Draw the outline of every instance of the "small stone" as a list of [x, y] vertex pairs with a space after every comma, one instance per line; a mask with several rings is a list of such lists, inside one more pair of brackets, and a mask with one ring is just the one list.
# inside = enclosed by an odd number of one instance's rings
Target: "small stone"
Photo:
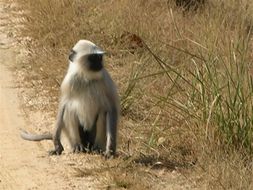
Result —
[[160, 137], [157, 142], [157, 144], [158, 146], [163, 144], [164, 143], [166, 139], [164, 137]]

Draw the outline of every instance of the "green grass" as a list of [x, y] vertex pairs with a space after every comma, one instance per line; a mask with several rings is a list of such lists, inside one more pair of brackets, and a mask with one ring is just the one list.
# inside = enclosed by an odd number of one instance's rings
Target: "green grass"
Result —
[[[251, 62], [250, 63], [246, 56], [250, 54], [249, 49], [250, 40], [249, 36], [244, 36], [246, 38], [241, 41], [231, 43], [227, 53], [228, 55], [227, 59], [222, 55], [216, 54], [212, 55], [211, 53], [207, 59], [203, 58], [198, 62], [194, 57], [188, 65], [189, 68], [182, 71], [178, 71], [170, 67], [164, 69], [164, 73], [167, 73], [168, 80], [173, 80], [168, 93], [165, 95], [158, 96], [159, 102], [164, 108], [164, 104], [168, 107], [173, 107], [173, 111], [176, 112], [185, 119], [190, 118], [190, 125], [197, 125], [205, 128], [205, 139], [214, 138], [211, 133], [216, 133], [216, 140], [230, 147], [241, 148], [245, 148], [250, 154], [252, 149], [252, 123], [253, 119], [252, 110], [253, 106], [252, 101], [253, 90], [252, 85], [252, 76], [250, 72]], [[169, 92], [178, 87], [179, 91], [172, 94]], [[160, 59], [156, 59], [161, 64], [166, 64]], [[171, 79], [171, 75], [175, 75], [174, 79]]]

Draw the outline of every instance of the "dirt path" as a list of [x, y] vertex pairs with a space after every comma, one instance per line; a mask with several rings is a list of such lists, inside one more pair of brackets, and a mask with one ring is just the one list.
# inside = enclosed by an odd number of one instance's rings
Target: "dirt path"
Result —
[[[23, 190], [32, 189], [93, 189], [95, 182], [91, 187], [91, 181], [94, 179], [81, 180], [72, 176], [76, 175], [75, 168], [75, 164], [71, 163], [69, 156], [67, 154], [60, 157], [49, 157], [44, 147], [41, 143], [34, 143], [25, 141], [20, 138], [19, 133], [20, 133], [19, 129], [24, 127], [26, 124], [19, 108], [18, 107], [19, 103], [17, 95], [17, 90], [11, 74], [6, 65], [10, 62], [15, 62], [15, 56], [11, 50], [4, 50], [0, 48], [0, 116], [0, 168], [0, 189], [6, 190], [25, 189]], [[70, 155], [73, 157], [76, 155]]]
[[14, 87], [10, 73], [4, 65], [9, 61], [13, 61], [13, 56], [11, 51], [0, 49], [0, 63], [1, 61], [0, 70], [0, 110], [1, 108], [0, 117], [0, 134], [1, 138], [0, 143], [1, 144], [0, 151], [0, 189], [39, 189], [39, 187], [51, 186], [51, 190], [63, 184], [61, 181], [64, 176], [56, 176], [49, 173], [51, 172], [45, 172], [53, 169], [48, 159], [38, 157], [39, 150], [37, 144], [25, 142], [19, 136], [19, 128], [23, 128], [25, 124], [17, 105], [18, 105], [17, 91]]
[[[13, 74], [10, 70], [11, 65], [16, 64], [16, 56], [18, 52], [14, 49], [12, 41], [8, 37], [8, 23], [6, 20], [7, 14], [6, 10], [6, 5], [0, 0], [0, 122], [0, 190], [33, 189], [93, 189], [95, 186], [95, 179], [88, 177], [85, 180], [74, 176], [77, 176], [76, 167], [76, 163], [71, 161], [76, 156], [66, 154], [60, 157], [49, 157], [47, 154], [48, 142], [36, 143], [25, 141], [20, 138], [20, 128], [33, 128], [30, 126], [27, 127], [27, 123], [23, 117], [22, 111], [19, 107], [18, 88], [15, 87], [16, 85]], [[53, 145], [50, 143], [51, 149]]]
[[53, 171], [55, 167], [51, 165], [49, 159], [39, 156], [44, 150], [39, 149], [37, 143], [30, 143], [22, 140], [19, 136], [19, 129], [25, 127], [25, 121], [21, 116], [21, 112], [18, 107], [19, 103], [14, 81], [8, 68], [9, 64], [15, 62], [15, 55], [11, 48], [6, 48], [4, 41], [6, 41], [5, 36], [1, 34], [0, 39], [2, 43], [0, 47], [0, 122], [0, 137], [1, 135], [0, 144], [0, 189], [39, 189], [45, 187], [49, 187], [48, 189], [64, 188], [64, 175], [54, 175]]

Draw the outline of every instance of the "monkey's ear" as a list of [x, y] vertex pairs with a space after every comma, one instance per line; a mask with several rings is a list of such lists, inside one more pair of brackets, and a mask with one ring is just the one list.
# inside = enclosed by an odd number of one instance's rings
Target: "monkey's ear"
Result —
[[69, 59], [72, 63], [76, 54], [76, 52], [72, 49], [70, 52], [69, 57]]

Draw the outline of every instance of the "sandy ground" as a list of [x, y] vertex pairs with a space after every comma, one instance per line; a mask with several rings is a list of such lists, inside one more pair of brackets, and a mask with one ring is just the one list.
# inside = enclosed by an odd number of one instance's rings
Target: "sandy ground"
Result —
[[[0, 47], [0, 122], [0, 137], [1, 135], [0, 144], [0, 189], [43, 189], [48, 186], [48, 189], [64, 189], [65, 185], [64, 181], [65, 178], [64, 173], [60, 172], [55, 176], [54, 172], [57, 165], [50, 163], [50, 159], [42, 156], [45, 155], [45, 151], [36, 143], [30, 143], [22, 140], [19, 136], [19, 128], [24, 128], [25, 123], [20, 110], [18, 107], [19, 103], [17, 95], [18, 94], [10, 72], [7, 68], [10, 62], [15, 62], [15, 54], [9, 48], [3, 47], [4, 43]], [[1, 34], [0, 41], [3, 42], [3, 37]]]
[[[96, 180], [89, 176], [84, 179], [77, 176], [81, 173], [77, 169], [79, 163], [73, 161], [77, 155], [70, 154], [66, 154], [60, 157], [54, 156], [49, 157], [47, 151], [49, 147], [53, 148], [52, 143], [48, 142], [37, 143], [25, 141], [20, 138], [20, 128], [27, 129], [32, 128], [24, 118], [24, 115], [19, 106], [20, 102], [18, 96], [20, 89], [16, 87], [15, 77], [14, 73], [10, 69], [12, 65], [17, 63], [17, 57], [18, 51], [16, 50], [12, 41], [8, 36], [10, 36], [7, 19], [8, 15], [6, 9], [9, 5], [0, 0], [0, 190], [10, 190], [23, 189], [25, 190], [34, 189], [98, 189]], [[90, 161], [86, 159], [83, 159], [82, 164]], [[37, 117], [40, 117], [37, 112]]]
[[23, 128], [25, 125], [24, 119], [20, 115], [20, 111], [18, 107], [17, 89], [14, 88], [13, 80], [12, 77], [4, 64], [10, 61], [13, 61], [13, 56], [12, 52], [0, 49], [0, 63], [1, 61], [0, 70], [0, 137], [1, 135], [0, 144], [1, 144], [0, 151], [0, 189], [42, 189], [45, 187], [51, 187], [47, 189], [63, 188], [64, 175], [60, 172], [56, 175], [52, 174], [57, 166], [50, 164], [50, 160], [41, 156], [43, 150], [40, 149], [36, 143], [30, 143], [22, 140], [19, 136], [19, 128]]
[[11, 74], [6, 65], [10, 61], [15, 61], [15, 56], [11, 50], [4, 50], [0, 48], [0, 122], [0, 145], [0, 189], [6, 190], [23, 189], [25, 190], [32, 189], [97, 189], [95, 185], [96, 180], [89, 177], [83, 180], [77, 177], [76, 166], [77, 163], [72, 163], [70, 156], [74, 157], [76, 155], [70, 155], [66, 154], [61, 157], [54, 156], [50, 157], [47, 155], [47, 151], [41, 143], [35, 143], [22, 140], [19, 135], [20, 131], [19, 129], [25, 127], [26, 123], [19, 108], [18, 109], [19, 101], [17, 95], [18, 93], [12, 78]]

